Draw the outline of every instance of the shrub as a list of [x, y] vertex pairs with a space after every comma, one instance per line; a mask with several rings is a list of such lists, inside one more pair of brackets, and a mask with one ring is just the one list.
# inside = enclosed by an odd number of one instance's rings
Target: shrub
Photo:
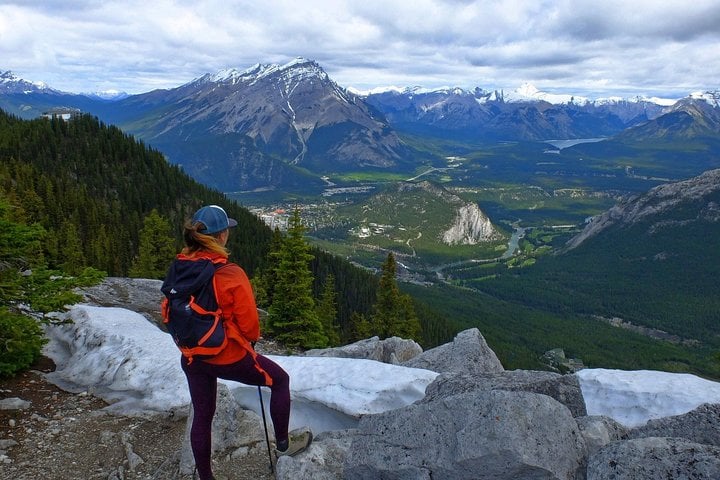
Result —
[[28, 368], [40, 356], [42, 347], [46, 340], [43, 336], [43, 331], [35, 320], [26, 316], [9, 312], [6, 308], [0, 308], [0, 378], [12, 376], [17, 372]]

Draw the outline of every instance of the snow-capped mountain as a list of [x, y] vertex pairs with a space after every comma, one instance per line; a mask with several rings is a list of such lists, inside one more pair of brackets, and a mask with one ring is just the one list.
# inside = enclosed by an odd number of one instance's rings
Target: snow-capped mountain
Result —
[[720, 133], [720, 91], [707, 91], [694, 93], [680, 100], [664, 111], [663, 115], [623, 131], [618, 135], [618, 139], [625, 141], [640, 142], [667, 142], [680, 139], [688, 139], [702, 137], [714, 137]]
[[[305, 180], [293, 167], [298, 166], [318, 174], [326, 172], [366, 166], [380, 168], [399, 167], [408, 157], [407, 148], [383, 119], [375, 114], [364, 101], [336, 84], [315, 61], [298, 58], [284, 65], [256, 65], [246, 70], [230, 69], [204, 75], [175, 89], [155, 91], [130, 97], [115, 104], [105, 119], [124, 127], [137, 136], [162, 149], [172, 162], [182, 164], [186, 171], [201, 181], [225, 190], [238, 190]], [[215, 177], [213, 166], [229, 174], [220, 178]]]
[[120, 100], [126, 98], [130, 96], [129, 94], [123, 91], [113, 90], [108, 90], [104, 91], [92, 92], [87, 92], [80, 94], [90, 98], [97, 99], [105, 101], [111, 101]]
[[458, 88], [445, 88], [428, 90], [417, 87], [402, 90], [390, 89], [367, 95], [367, 101], [383, 113], [394, 127], [415, 132], [427, 132], [438, 136], [453, 135], [477, 139], [544, 140], [555, 138], [581, 138], [613, 135], [629, 127], [657, 117], [665, 111], [667, 102], [660, 102], [640, 97], [630, 99], [612, 98], [592, 100], [586, 97], [542, 92], [530, 84], [525, 84], [513, 91], [475, 89], [471, 91]]
[[562, 104], [568, 104], [585, 105], [592, 102], [589, 98], [585, 97], [566, 94], [554, 94], [540, 91], [533, 85], [529, 83], [525, 83], [518, 88], [508, 92], [502, 91], [498, 96], [496, 91], [493, 99], [501, 100], [510, 103], [543, 101], [555, 105]]
[[[439, 94], [474, 95], [479, 103], [494, 102], [517, 103], [525, 103], [544, 102], [555, 105], [571, 104], [580, 105], [586, 105], [591, 104], [597, 106], [606, 104], [629, 103], [651, 103], [664, 107], [672, 106], [678, 99], [639, 96], [631, 97], [601, 97], [594, 99], [584, 96], [573, 94], [543, 92], [532, 84], [527, 82], [512, 90], [499, 89], [487, 90], [477, 87], [473, 90], [469, 90], [459, 87], [449, 87], [427, 88], [419, 86], [405, 87], [392, 86], [378, 87], [367, 90], [361, 90], [350, 87], [349, 91], [359, 96], [366, 97], [389, 93], [408, 96], [423, 94]], [[690, 96], [712, 95], [712, 92], [696, 92]]]
[[669, 107], [676, 103], [677, 99], [673, 99], [654, 97], [637, 96], [633, 97], [601, 97], [594, 99], [584, 96], [564, 93], [558, 94], [541, 91], [533, 85], [529, 83], [525, 83], [518, 88], [510, 91], [494, 91], [491, 95], [487, 97], [487, 100], [501, 100], [510, 103], [537, 102], [546, 102], [555, 105], [563, 105], [572, 104], [580, 106], [592, 105], [595, 106], [638, 103], [653, 104], [662, 107]]
[[711, 106], [716, 108], [720, 108], [720, 90], [715, 90], [713, 91], [702, 91], [694, 92], [689, 95], [689, 99], [705, 101], [707, 103]]
[[37, 118], [48, 112], [58, 109], [73, 111], [90, 112], [97, 105], [98, 99], [90, 98], [86, 96], [59, 91], [42, 82], [24, 80], [10, 71], [0, 71], [0, 108], [6, 112], [27, 119]]
[[11, 71], [0, 71], [0, 94], [21, 94], [53, 91], [49, 86], [42, 82], [31, 82], [23, 79], [17, 76]]
[[304, 78], [310, 79], [314, 77], [318, 77], [329, 81], [329, 77], [324, 71], [316, 62], [299, 57], [283, 65], [273, 64], [256, 64], [245, 70], [241, 71], [235, 68], [224, 69], [212, 74], [207, 74], [191, 82], [191, 84], [200, 83], [227, 83], [234, 84], [243, 83], [251, 85], [275, 74], [286, 74], [290, 72], [287, 79], [293, 79], [296, 81], [300, 81]]

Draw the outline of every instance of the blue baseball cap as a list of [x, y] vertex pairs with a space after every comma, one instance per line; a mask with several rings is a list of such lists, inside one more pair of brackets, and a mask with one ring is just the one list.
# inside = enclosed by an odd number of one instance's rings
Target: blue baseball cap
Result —
[[204, 234], [211, 234], [223, 231], [223, 230], [237, 226], [237, 221], [228, 217], [224, 209], [216, 205], [209, 205], [201, 208], [195, 213], [192, 219], [192, 224], [201, 223], [205, 226], [197, 230]]

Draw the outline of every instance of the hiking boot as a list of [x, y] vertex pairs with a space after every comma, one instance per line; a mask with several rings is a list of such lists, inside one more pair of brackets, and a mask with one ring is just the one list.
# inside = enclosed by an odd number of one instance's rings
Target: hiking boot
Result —
[[302, 427], [289, 432], [289, 440], [278, 442], [277, 449], [277, 456], [293, 456], [305, 450], [311, 444], [313, 437], [311, 430], [307, 427]]

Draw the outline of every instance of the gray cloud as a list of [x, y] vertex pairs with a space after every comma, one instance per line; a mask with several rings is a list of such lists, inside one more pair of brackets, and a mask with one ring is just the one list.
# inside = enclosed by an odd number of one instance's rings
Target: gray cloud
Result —
[[289, 0], [257, 2], [250, 0], [92, 0], [0, 1], [0, 70], [10, 69], [28, 80], [42, 80], [57, 88], [68, 91], [125, 90], [132, 93], [177, 86], [207, 73], [230, 67], [246, 68], [256, 63], [283, 63], [298, 55], [317, 60], [340, 85], [362, 88], [390, 85], [456, 86], [509, 89], [525, 82], [535, 83], [538, 88], [590, 96], [636, 94], [682, 96], [694, 90], [718, 87], [720, 32], [720, 4], [715, 0], [695, 0], [690, 7], [686, 1], [624, 0], [541, 0], [533, 2], [521, 0], [417, 0], [413, 2], [398, 0], [316, 0], [299, 3]]

